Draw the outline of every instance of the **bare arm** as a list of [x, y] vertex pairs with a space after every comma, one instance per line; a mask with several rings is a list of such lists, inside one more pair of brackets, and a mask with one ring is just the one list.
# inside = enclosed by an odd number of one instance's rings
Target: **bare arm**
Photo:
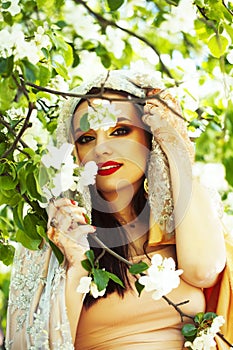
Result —
[[[223, 229], [215, 205], [212, 200], [209, 191], [200, 184], [197, 179], [193, 179], [192, 174], [192, 165], [194, 157], [194, 150], [187, 133], [187, 128], [182, 116], [181, 110], [177, 102], [166, 90], [158, 94], [161, 100], [155, 100], [151, 99], [145, 107], [144, 121], [150, 126], [156, 140], [160, 145], [167, 157], [169, 164], [172, 187], [172, 191], [174, 202], [174, 209], [176, 236], [177, 259], [179, 267], [184, 270], [182, 277], [191, 284], [198, 287], [208, 287], [213, 285], [216, 281], [219, 274], [225, 266], [226, 256]], [[152, 91], [149, 95], [153, 93], [159, 93], [157, 91]]]
[[[201, 185], [197, 179], [191, 179], [190, 184], [192, 186], [189, 193], [190, 197], [185, 209], [181, 204], [181, 212], [177, 211], [178, 220], [176, 230], [176, 243], [178, 266], [184, 270], [182, 278], [192, 285], [203, 288], [212, 286], [216, 281], [219, 274], [224, 268], [226, 260], [226, 255], [223, 230], [216, 206], [211, 197], [209, 190], [205, 187]], [[177, 173], [171, 170], [171, 174], [174, 192], [175, 202], [178, 197], [178, 192], [182, 191], [182, 186], [178, 189]]]

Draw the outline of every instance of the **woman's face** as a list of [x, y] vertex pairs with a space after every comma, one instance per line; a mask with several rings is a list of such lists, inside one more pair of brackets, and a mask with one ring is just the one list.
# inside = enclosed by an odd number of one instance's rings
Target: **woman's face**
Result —
[[[91, 129], [83, 132], [80, 128], [80, 120], [88, 111], [88, 104], [85, 100], [78, 107], [74, 115], [73, 124], [74, 135], [76, 148], [80, 162], [84, 164], [90, 161], [95, 161], [98, 166], [98, 173], [96, 179], [96, 184], [97, 188], [107, 200], [110, 193], [115, 193], [130, 186], [134, 194], [137, 191], [141, 184], [146, 167], [150, 145], [148, 134], [145, 130], [145, 126], [142, 122], [137, 109], [132, 103], [128, 102], [116, 101], [109, 104], [109, 111], [111, 114], [113, 110], [117, 117], [117, 121], [115, 125], [108, 128]], [[119, 94], [104, 94], [109, 98], [124, 98]], [[91, 99], [91, 105], [95, 106], [95, 99]]]

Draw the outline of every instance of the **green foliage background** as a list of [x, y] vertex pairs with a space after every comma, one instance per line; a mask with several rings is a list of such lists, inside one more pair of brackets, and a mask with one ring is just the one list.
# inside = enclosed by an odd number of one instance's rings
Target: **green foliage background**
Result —
[[[46, 211], [39, 206], [38, 202], [41, 198], [39, 182], [40, 159], [46, 145], [45, 138], [53, 135], [61, 104], [69, 90], [78, 85], [89, 71], [108, 69], [120, 69], [135, 66], [160, 72], [167, 85], [177, 87], [185, 116], [189, 123], [190, 132], [198, 131], [196, 142], [197, 160], [203, 162], [218, 162], [224, 164], [228, 188], [221, 193], [224, 200], [233, 187], [233, 111], [232, 96], [233, 30], [232, 25], [233, 1], [205, 0], [93, 0], [89, 1], [77, 0], [2, 0], [0, 19], [0, 211], [0, 260], [6, 265], [10, 266], [14, 253], [14, 242], [19, 242], [31, 249], [38, 249], [43, 237], [46, 237]], [[1, 273], [0, 278], [0, 308], [4, 328], [8, 275]], [[41, 129], [30, 136], [30, 131], [39, 125]], [[197, 85], [200, 89], [192, 90], [192, 85]], [[186, 8], [192, 7], [192, 12], [186, 12]], [[230, 212], [230, 207], [226, 206], [225, 210]]]

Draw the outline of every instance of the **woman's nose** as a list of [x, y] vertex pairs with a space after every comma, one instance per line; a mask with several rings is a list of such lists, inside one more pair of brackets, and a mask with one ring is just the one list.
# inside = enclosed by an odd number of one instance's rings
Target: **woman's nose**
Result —
[[106, 154], [110, 154], [112, 153], [111, 142], [104, 137], [103, 135], [98, 135], [96, 139], [95, 152], [96, 156], [99, 157], [102, 155]]

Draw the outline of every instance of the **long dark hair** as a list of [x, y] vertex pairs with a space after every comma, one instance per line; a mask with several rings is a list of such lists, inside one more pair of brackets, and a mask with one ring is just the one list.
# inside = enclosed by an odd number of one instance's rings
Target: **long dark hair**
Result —
[[[109, 212], [108, 203], [104, 201], [100, 194], [94, 186], [90, 186], [90, 190], [92, 205], [92, 225], [97, 227], [96, 233], [98, 238], [115, 252], [127, 260], [130, 259], [129, 248], [129, 241], [126, 230], [116, 218], [113, 213]], [[106, 268], [106, 270], [118, 276], [122, 281], [125, 287], [125, 288], [110, 280], [104, 296], [105, 297], [114, 292], [117, 292], [119, 296], [123, 297], [126, 290], [130, 288], [130, 285], [128, 277], [128, 269], [127, 265], [109, 253], [97, 246], [96, 242], [89, 234], [88, 238], [90, 247], [94, 252], [95, 257], [98, 261], [100, 268]], [[147, 223], [149, 219], [149, 207], [147, 199], [145, 195], [143, 185], [142, 185], [134, 195], [131, 202], [132, 207], [137, 218], [143, 223]], [[84, 300], [84, 304], [87, 308], [97, 301], [91, 295], [87, 295]], [[118, 91], [107, 89], [103, 92], [112, 93], [116, 93], [128, 98], [130, 96], [135, 97], [123, 91]], [[141, 117], [143, 112], [143, 106], [136, 104], [135, 107], [139, 117]], [[145, 124], [145, 132], [150, 143], [151, 144], [152, 135]], [[100, 93], [100, 88], [92, 88], [88, 94], [96, 94]], [[77, 106], [76, 109], [82, 101], [82, 99]]]
[[[90, 191], [93, 206], [92, 213], [92, 224], [97, 227], [96, 231], [97, 237], [115, 252], [126, 259], [130, 259], [129, 248], [129, 240], [125, 229], [112, 213], [109, 213], [108, 210], [104, 210], [104, 204], [100, 205], [99, 195], [93, 187], [91, 187]], [[106, 268], [106, 270], [118, 276], [122, 281], [125, 287], [125, 289], [111, 280], [109, 282], [104, 297], [116, 291], [119, 296], [123, 297], [125, 292], [130, 286], [128, 275], [128, 269], [127, 265], [106, 251], [103, 253], [103, 248], [97, 247], [96, 240], [95, 242], [90, 234], [88, 238], [90, 247], [94, 252], [95, 258], [98, 259], [100, 269], [101, 268]], [[149, 219], [149, 206], [144, 191], [143, 187], [142, 185], [132, 199], [132, 206], [137, 217], [139, 217], [140, 221], [146, 223]], [[91, 295], [87, 295], [84, 301], [84, 305], [88, 307], [96, 301]]]

